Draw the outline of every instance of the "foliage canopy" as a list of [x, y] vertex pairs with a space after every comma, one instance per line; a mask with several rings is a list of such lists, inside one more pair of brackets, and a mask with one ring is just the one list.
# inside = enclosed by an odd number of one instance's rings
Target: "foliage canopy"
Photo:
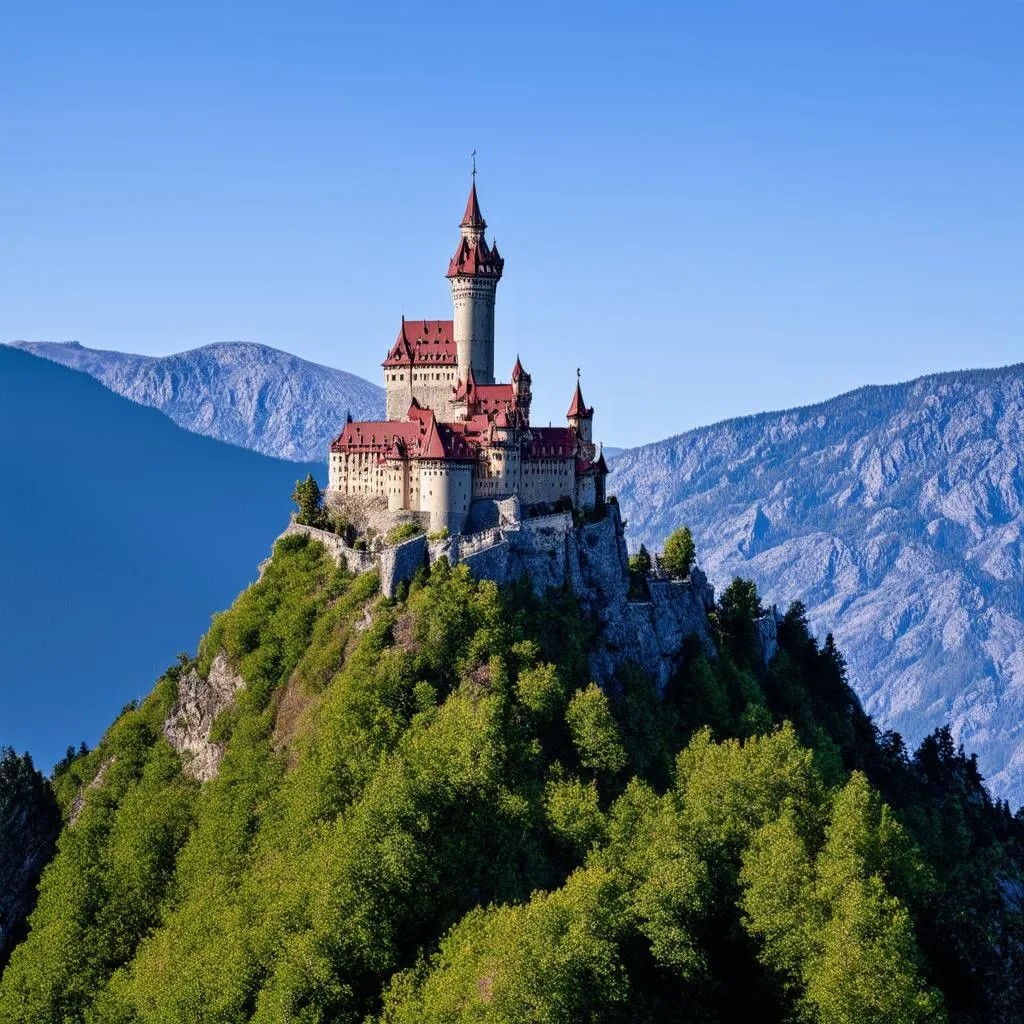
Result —
[[778, 655], [767, 669], [756, 655], [754, 588], [735, 584], [715, 609], [720, 655], [709, 659], [696, 644], [664, 695], [633, 669], [602, 691], [588, 678], [587, 653], [600, 635], [565, 593], [538, 600], [526, 584], [501, 589], [441, 560], [394, 601], [380, 597], [376, 578], [337, 570], [317, 544], [295, 535], [279, 542], [263, 576], [215, 619], [198, 653], [201, 673], [223, 649], [247, 681], [233, 712], [218, 728], [227, 748], [217, 777], [201, 786], [186, 779], [162, 731], [183, 666], [169, 670], [146, 701], [123, 712], [97, 748], [71, 760], [60, 780], [62, 806], [85, 797], [43, 879], [29, 935], [15, 950], [0, 983], [0, 1019], [18, 1023], [152, 1024], [506, 1022], [812, 1021], [837, 1022], [1012, 1021], [1020, 1001], [1021, 920], [1002, 895], [1022, 878], [1022, 823], [987, 797], [974, 763], [940, 730], [911, 757], [896, 736], [877, 733], [848, 686], [840, 653], [813, 640], [799, 605], [781, 621]]

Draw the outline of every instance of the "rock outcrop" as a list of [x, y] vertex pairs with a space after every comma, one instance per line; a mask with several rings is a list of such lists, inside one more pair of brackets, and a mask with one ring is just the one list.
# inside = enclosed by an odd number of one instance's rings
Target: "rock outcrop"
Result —
[[814, 406], [723, 422], [624, 453], [615, 462], [608, 487], [621, 500], [631, 543], [656, 549], [676, 526], [686, 523], [693, 532], [701, 565], [719, 589], [737, 575], [755, 581], [763, 600], [784, 605], [799, 598], [820, 638], [830, 630], [847, 659], [851, 683], [880, 727], [899, 730], [911, 746], [936, 727], [950, 722], [956, 739], [975, 752], [995, 794], [1024, 804], [1024, 589], [1024, 366], [930, 376], [904, 384], [865, 388]]
[[224, 752], [224, 744], [210, 741], [211, 727], [218, 714], [232, 704], [236, 694], [244, 685], [244, 680], [232, 667], [226, 654], [222, 651], [213, 659], [208, 676], [205, 680], [194, 667], [182, 676], [178, 685], [178, 696], [164, 724], [163, 731], [170, 744], [181, 755], [183, 773], [199, 781], [205, 781], [215, 776]]
[[[695, 635], [708, 653], [715, 653], [706, 615], [714, 603], [714, 592], [703, 573], [695, 569], [687, 580], [651, 579], [647, 600], [630, 601], [630, 577], [624, 529], [617, 504], [610, 503], [599, 520], [578, 524], [569, 511], [531, 517], [514, 498], [498, 502], [480, 502], [472, 521], [498, 523], [474, 533], [429, 541], [423, 534], [379, 552], [373, 564], [380, 573], [382, 594], [391, 596], [423, 566], [445, 558], [452, 564], [464, 564], [475, 578], [506, 584], [527, 577], [540, 595], [551, 589], [572, 588], [584, 611], [595, 616], [602, 625], [602, 646], [591, 654], [591, 670], [598, 683], [609, 683], [626, 663], [637, 663], [663, 690], [680, 666], [687, 638]], [[351, 549], [329, 534], [292, 524], [285, 533], [303, 532], [322, 542], [337, 563], [344, 561], [352, 568]]]

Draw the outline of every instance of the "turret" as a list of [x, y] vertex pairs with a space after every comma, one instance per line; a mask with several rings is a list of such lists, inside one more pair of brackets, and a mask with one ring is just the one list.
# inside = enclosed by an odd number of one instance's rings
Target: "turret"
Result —
[[573, 399], [567, 414], [568, 425], [574, 429], [581, 442], [588, 445], [592, 445], [593, 439], [593, 408], [588, 408], [583, 399], [579, 378], [579, 371], [577, 371], [577, 382]]
[[503, 262], [496, 245], [489, 247], [485, 239], [486, 223], [481, 213], [477, 196], [474, 178], [464, 215], [460, 225], [461, 239], [459, 246], [449, 265], [447, 276], [451, 285], [454, 310], [453, 332], [458, 355], [458, 379], [464, 382], [471, 367], [478, 384], [494, 384], [494, 308], [497, 284], [502, 275]]
[[518, 355], [511, 377], [515, 406], [521, 415], [526, 424], [528, 424], [532, 397], [532, 378], [523, 368]]

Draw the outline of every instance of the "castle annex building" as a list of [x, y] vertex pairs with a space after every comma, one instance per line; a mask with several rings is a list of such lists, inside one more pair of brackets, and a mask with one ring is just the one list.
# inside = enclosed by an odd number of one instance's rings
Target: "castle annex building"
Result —
[[518, 497], [522, 505], [570, 503], [579, 510], [604, 504], [607, 467], [593, 440], [593, 409], [585, 406], [578, 379], [564, 427], [530, 425], [531, 378], [517, 358], [508, 383], [495, 382], [494, 310], [497, 286], [503, 274], [504, 258], [485, 240], [486, 223], [480, 211], [474, 180], [460, 228], [462, 237], [447, 270], [454, 308], [453, 320], [402, 320], [398, 336], [383, 363], [386, 391], [386, 421], [348, 422], [330, 448], [328, 489], [334, 493], [386, 500], [389, 510], [428, 513], [430, 530], [464, 531], [473, 500]]

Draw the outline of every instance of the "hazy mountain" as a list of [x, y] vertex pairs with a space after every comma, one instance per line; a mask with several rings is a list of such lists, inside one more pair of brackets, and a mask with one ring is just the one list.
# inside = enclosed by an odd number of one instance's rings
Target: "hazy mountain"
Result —
[[632, 544], [657, 545], [676, 524], [687, 523], [694, 531], [701, 565], [719, 587], [737, 574], [756, 580], [766, 602], [802, 599], [816, 628], [832, 630], [849, 663], [851, 681], [880, 725], [899, 729], [911, 741], [947, 720], [968, 750], [976, 750], [995, 791], [1017, 805], [1024, 802], [1024, 426], [1024, 365], [1004, 369], [947, 373], [893, 386], [864, 388], [814, 406], [723, 422], [625, 453], [616, 460], [609, 487], [623, 502]]
[[384, 390], [353, 374], [311, 363], [284, 352], [261, 345], [238, 342], [219, 343], [161, 358], [86, 348], [77, 343], [19, 342], [13, 346], [92, 375], [113, 391], [143, 405], [155, 407], [188, 430], [280, 458], [325, 461], [328, 442], [338, 433], [349, 412], [356, 419], [381, 418], [384, 410]]
[[209, 625], [211, 612], [224, 607], [249, 580], [287, 520], [295, 478], [324, 468], [275, 460], [180, 429], [159, 413], [121, 398], [87, 376], [0, 345], [0, 635], [4, 640], [0, 671], [0, 743], [31, 751], [40, 767], [49, 768], [69, 743], [92, 742], [127, 700], [149, 691], [158, 674]]

